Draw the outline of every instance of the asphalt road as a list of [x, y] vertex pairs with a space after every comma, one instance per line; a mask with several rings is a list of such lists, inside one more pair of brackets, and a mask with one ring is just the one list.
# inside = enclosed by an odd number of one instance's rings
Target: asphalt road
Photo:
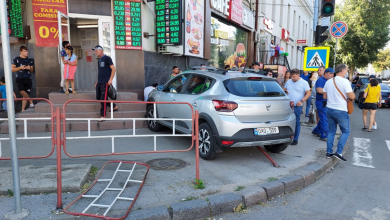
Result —
[[246, 210], [247, 213], [236, 213], [216, 217], [215, 219], [231, 220], [284, 219], [304, 219], [313, 220], [328, 219], [381, 220], [390, 219], [390, 192], [389, 194], [390, 173], [389, 169], [390, 165], [390, 127], [389, 122], [390, 108], [382, 108], [377, 111], [377, 115], [378, 129], [370, 133], [366, 131], [362, 131], [363, 123], [360, 109], [355, 106], [355, 110], [351, 117], [351, 134], [348, 143], [348, 149], [345, 155], [348, 162], [338, 163], [332, 171], [310, 186], [298, 192], [275, 199], [264, 204], [253, 207]]

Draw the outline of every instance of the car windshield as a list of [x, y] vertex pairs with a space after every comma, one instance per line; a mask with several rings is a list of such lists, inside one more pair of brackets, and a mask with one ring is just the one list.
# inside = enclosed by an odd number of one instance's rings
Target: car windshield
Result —
[[390, 87], [386, 84], [382, 83], [380, 84], [381, 90], [390, 90]]
[[225, 80], [224, 83], [226, 90], [230, 93], [237, 96], [246, 97], [276, 97], [285, 96], [283, 91], [279, 84], [275, 81], [263, 81], [261, 77], [246, 77], [244, 78], [237, 78]]

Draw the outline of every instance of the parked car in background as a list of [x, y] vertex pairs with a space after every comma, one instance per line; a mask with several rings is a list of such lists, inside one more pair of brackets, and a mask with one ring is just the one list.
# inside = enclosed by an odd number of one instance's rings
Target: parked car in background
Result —
[[[204, 70], [199, 69], [204, 67], [200, 67], [181, 73], [169, 81], [163, 86], [158, 86], [158, 90], [152, 91], [147, 100], [151, 102], [186, 102], [191, 104], [194, 109], [199, 111], [199, 153], [202, 158], [208, 160], [213, 159], [226, 148], [235, 147], [241, 147], [264, 146], [268, 151], [276, 153], [285, 150], [291, 143], [295, 129], [294, 104], [288, 97], [275, 79], [255, 73], [222, 70], [208, 67]], [[163, 104], [156, 104], [156, 110], [153, 104], [147, 104], [147, 117], [152, 119], [148, 121], [148, 127], [151, 131], [158, 132], [165, 126], [182, 133], [191, 134], [193, 126], [191, 121], [183, 121], [179, 119], [191, 119], [191, 108], [187, 105]], [[176, 119], [174, 124], [172, 120], [153, 120], [155, 109], [157, 118]]]
[[[354, 91], [354, 93], [367, 83], [369, 83], [369, 77], [359, 77], [359, 80], [357, 82], [355, 87], [353, 91]], [[378, 79], [377, 77], [378, 82], [381, 83], [382, 83], [382, 79]]]
[[[385, 106], [390, 107], [390, 88], [387, 84], [383, 83], [378, 84], [381, 86], [382, 104], [382, 106]], [[355, 102], [357, 103], [361, 102], [360, 101], [363, 97], [364, 92], [367, 87], [368, 87], [369, 83], [366, 83], [365, 85], [361, 87], [357, 90], [356, 89], [355, 96], [356, 94]]]

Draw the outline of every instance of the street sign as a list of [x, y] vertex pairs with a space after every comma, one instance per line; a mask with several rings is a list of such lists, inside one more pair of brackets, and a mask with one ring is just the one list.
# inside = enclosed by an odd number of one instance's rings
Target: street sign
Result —
[[303, 70], [306, 71], [317, 71], [320, 66], [325, 66], [326, 69], [329, 65], [329, 61], [330, 47], [306, 47], [305, 50], [304, 57]]
[[342, 38], [340, 37], [344, 37], [348, 30], [348, 27], [346, 23], [342, 21], [337, 21], [332, 24], [330, 28], [330, 33], [333, 37], [338, 38]]
[[296, 44], [307, 44], [307, 40], [305, 39], [297, 39], [296, 42]]

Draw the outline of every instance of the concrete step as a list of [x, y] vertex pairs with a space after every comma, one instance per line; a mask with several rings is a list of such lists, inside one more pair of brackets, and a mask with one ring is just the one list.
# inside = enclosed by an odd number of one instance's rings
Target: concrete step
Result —
[[[100, 111], [101, 105], [100, 107], [100, 103], [89, 103], [76, 102], [72, 103], [69, 103], [66, 107], [66, 112], [96, 112]], [[120, 103], [116, 105], [120, 108], [118, 112], [125, 111], [146, 111], [146, 104], [136, 104]], [[50, 104], [42, 101], [35, 105], [35, 113], [50, 113]], [[53, 104], [54, 109], [57, 108], [63, 108], [63, 104]], [[109, 110], [110, 103], [109, 105], [109, 103], [107, 105]]]
[[[126, 121], [107, 121], [107, 120], [103, 122], [91, 121], [91, 131], [111, 130], [128, 129], [133, 129], [133, 121], [130, 120]], [[27, 121], [27, 133], [47, 132], [51, 132], [51, 122], [48, 120], [39, 120], [35, 121]], [[66, 121], [65, 126], [66, 131], [88, 131], [88, 125], [87, 121]], [[141, 111], [136, 112], [123, 112], [122, 115], [128, 118], [143, 118], [145, 113], [146, 112]], [[16, 130], [18, 134], [24, 132], [24, 125], [23, 121], [16, 121]], [[8, 122], [3, 122], [1, 125], [1, 133], [5, 134], [9, 133], [8, 126]], [[146, 128], [147, 126], [146, 121], [136, 121], [136, 128]], [[76, 115], [79, 114], [86, 114], [84, 113], [74, 113], [74, 115], [69, 118], [78, 118], [83, 115]], [[100, 117], [98, 112], [83, 118], [90, 118], [95, 116]], [[47, 115], [40, 114], [40, 116], [46, 117]], [[114, 118], [118, 118], [115, 115]]]
[[[53, 92], [49, 94], [49, 100], [54, 104], [63, 104], [68, 101], [73, 99], [92, 100], [96, 100], [96, 93], [93, 91], [77, 91], [76, 89], [77, 94], [69, 94], [67, 95], [63, 93], [57, 92]], [[117, 100], [120, 101], [138, 101], [138, 95], [137, 93], [127, 92], [117, 92]]]

